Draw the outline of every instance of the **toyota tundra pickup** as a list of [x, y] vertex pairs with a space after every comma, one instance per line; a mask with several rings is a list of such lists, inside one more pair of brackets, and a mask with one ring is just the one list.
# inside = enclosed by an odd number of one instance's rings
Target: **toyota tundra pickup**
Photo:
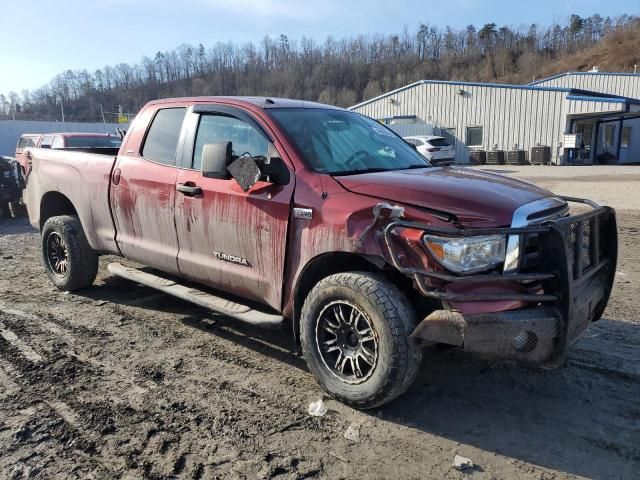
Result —
[[27, 152], [33, 167], [25, 192], [31, 224], [41, 231], [44, 269], [55, 286], [66, 291], [90, 287], [95, 280], [100, 254], [116, 254], [143, 265], [140, 269], [110, 262], [110, 272], [240, 320], [266, 325], [290, 325], [311, 372], [330, 395], [360, 409], [384, 404], [404, 392], [417, 376], [425, 345], [449, 344], [477, 354], [541, 365], [560, 365], [567, 349], [591, 322], [599, 320], [609, 299], [618, 256], [615, 211], [587, 200], [563, 197], [524, 182], [476, 169], [431, 166], [414, 148], [388, 128], [358, 113], [311, 102], [253, 97], [202, 97], [156, 100], [143, 107], [125, 137], [117, 156], [33, 148]]

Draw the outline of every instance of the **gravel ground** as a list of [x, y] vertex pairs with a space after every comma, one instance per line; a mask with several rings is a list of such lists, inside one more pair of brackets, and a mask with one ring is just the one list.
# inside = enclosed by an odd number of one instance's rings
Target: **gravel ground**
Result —
[[[564, 367], [554, 370], [529, 369], [505, 362], [490, 363], [454, 349], [430, 348], [419, 381], [401, 398], [382, 408], [362, 413], [325, 398], [330, 411], [320, 419], [306, 414], [308, 402], [324, 397], [286, 332], [253, 328], [107, 274], [106, 266], [113, 258], [103, 257], [95, 287], [74, 295], [55, 290], [44, 275], [39, 256], [39, 236], [24, 219], [0, 221], [0, 478], [249, 478], [330, 478], [377, 479], [458, 478], [489, 479], [640, 478], [640, 273], [637, 240], [640, 230], [637, 183], [605, 180], [601, 186], [592, 180], [564, 178], [549, 167], [559, 177], [534, 179], [540, 183], [567, 182], [572, 194], [609, 196], [619, 211], [621, 252], [614, 294], [603, 319], [592, 326], [572, 350]], [[462, 474], [451, 467], [456, 453], [469, 458], [477, 465]], [[359, 431], [359, 442], [343, 438], [348, 427]], [[631, 198], [618, 198], [620, 187], [635, 191]], [[610, 191], [610, 182], [620, 186]]]

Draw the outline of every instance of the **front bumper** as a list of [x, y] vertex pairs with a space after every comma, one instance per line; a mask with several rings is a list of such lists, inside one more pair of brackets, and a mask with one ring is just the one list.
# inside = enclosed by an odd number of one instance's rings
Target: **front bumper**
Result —
[[550, 308], [529, 308], [518, 310], [484, 314], [466, 315], [456, 312], [441, 310], [433, 312], [419, 324], [411, 335], [412, 338], [424, 340], [435, 343], [442, 343], [460, 346], [467, 351], [482, 355], [516, 360], [527, 363], [540, 364], [549, 360], [553, 354], [561, 333], [561, 318], [559, 312]]
[[[506, 300], [523, 302], [527, 308], [502, 312], [466, 315], [450, 310], [438, 311], [421, 322], [412, 335], [430, 341], [459, 345], [470, 351], [534, 363], [557, 362], [591, 322], [598, 320], [604, 311], [613, 285], [617, 259], [617, 230], [614, 209], [602, 207], [582, 199], [564, 198], [569, 201], [584, 203], [592, 208], [588, 212], [545, 222], [540, 225], [517, 228], [463, 229], [434, 228], [405, 221], [396, 221], [389, 224], [384, 231], [384, 237], [392, 263], [404, 274], [412, 277], [421, 293], [427, 297], [442, 300], [444, 304], [467, 302], [488, 302]], [[391, 237], [392, 232], [396, 227], [417, 228], [431, 234], [458, 236], [489, 235], [495, 234], [519, 235], [522, 240], [534, 234], [539, 245], [538, 264], [534, 271], [464, 275], [458, 275], [401, 266], [396, 256]], [[499, 287], [491, 293], [477, 293], [476, 286], [489, 284]], [[505, 288], [501, 293], [499, 285], [520, 285], [520, 292]]]

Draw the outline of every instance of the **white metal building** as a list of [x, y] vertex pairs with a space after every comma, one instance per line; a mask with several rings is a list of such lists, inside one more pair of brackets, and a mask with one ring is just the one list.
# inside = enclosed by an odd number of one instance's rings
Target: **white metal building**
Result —
[[[603, 119], [598, 118], [584, 119], [576, 125], [587, 142], [591, 141], [595, 157], [605, 155], [617, 159], [617, 163], [640, 163], [639, 149], [640, 141], [640, 118], [634, 118], [630, 115], [625, 115], [619, 118], [614, 117]], [[536, 81], [530, 84], [534, 86], [553, 86], [574, 88], [596, 92], [640, 99], [640, 74], [590, 71], [588, 72], [569, 72]]]
[[640, 74], [591, 71], [589, 72], [568, 72], [535, 81], [528, 85], [566, 87], [616, 95], [633, 98], [640, 99]]
[[[634, 124], [640, 116], [640, 100], [626, 96], [592, 91], [565, 86], [535, 85], [515, 85], [422, 80], [353, 106], [352, 110], [362, 113], [387, 124], [403, 135], [420, 133], [442, 135], [456, 143], [456, 162], [467, 163], [472, 150], [489, 151], [521, 151], [529, 159], [533, 147], [545, 146], [550, 148], [552, 162], [557, 164], [578, 163], [640, 163], [640, 125]], [[602, 136], [594, 134], [602, 129]], [[615, 125], [614, 131], [606, 125]]]

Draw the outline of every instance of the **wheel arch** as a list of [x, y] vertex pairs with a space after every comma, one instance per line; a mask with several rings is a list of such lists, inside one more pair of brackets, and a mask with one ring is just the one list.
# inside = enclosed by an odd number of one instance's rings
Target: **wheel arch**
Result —
[[352, 271], [360, 271], [381, 272], [387, 263], [379, 257], [375, 257], [349, 252], [325, 252], [311, 259], [303, 268], [298, 277], [294, 290], [292, 324], [293, 332], [295, 341], [298, 345], [300, 341], [300, 316], [305, 299], [310, 291], [320, 280], [334, 274]]
[[73, 203], [67, 196], [57, 191], [49, 191], [42, 196], [40, 203], [40, 216], [39, 221], [41, 230], [48, 219], [55, 216], [64, 215], [72, 215], [79, 216], [78, 212]]

